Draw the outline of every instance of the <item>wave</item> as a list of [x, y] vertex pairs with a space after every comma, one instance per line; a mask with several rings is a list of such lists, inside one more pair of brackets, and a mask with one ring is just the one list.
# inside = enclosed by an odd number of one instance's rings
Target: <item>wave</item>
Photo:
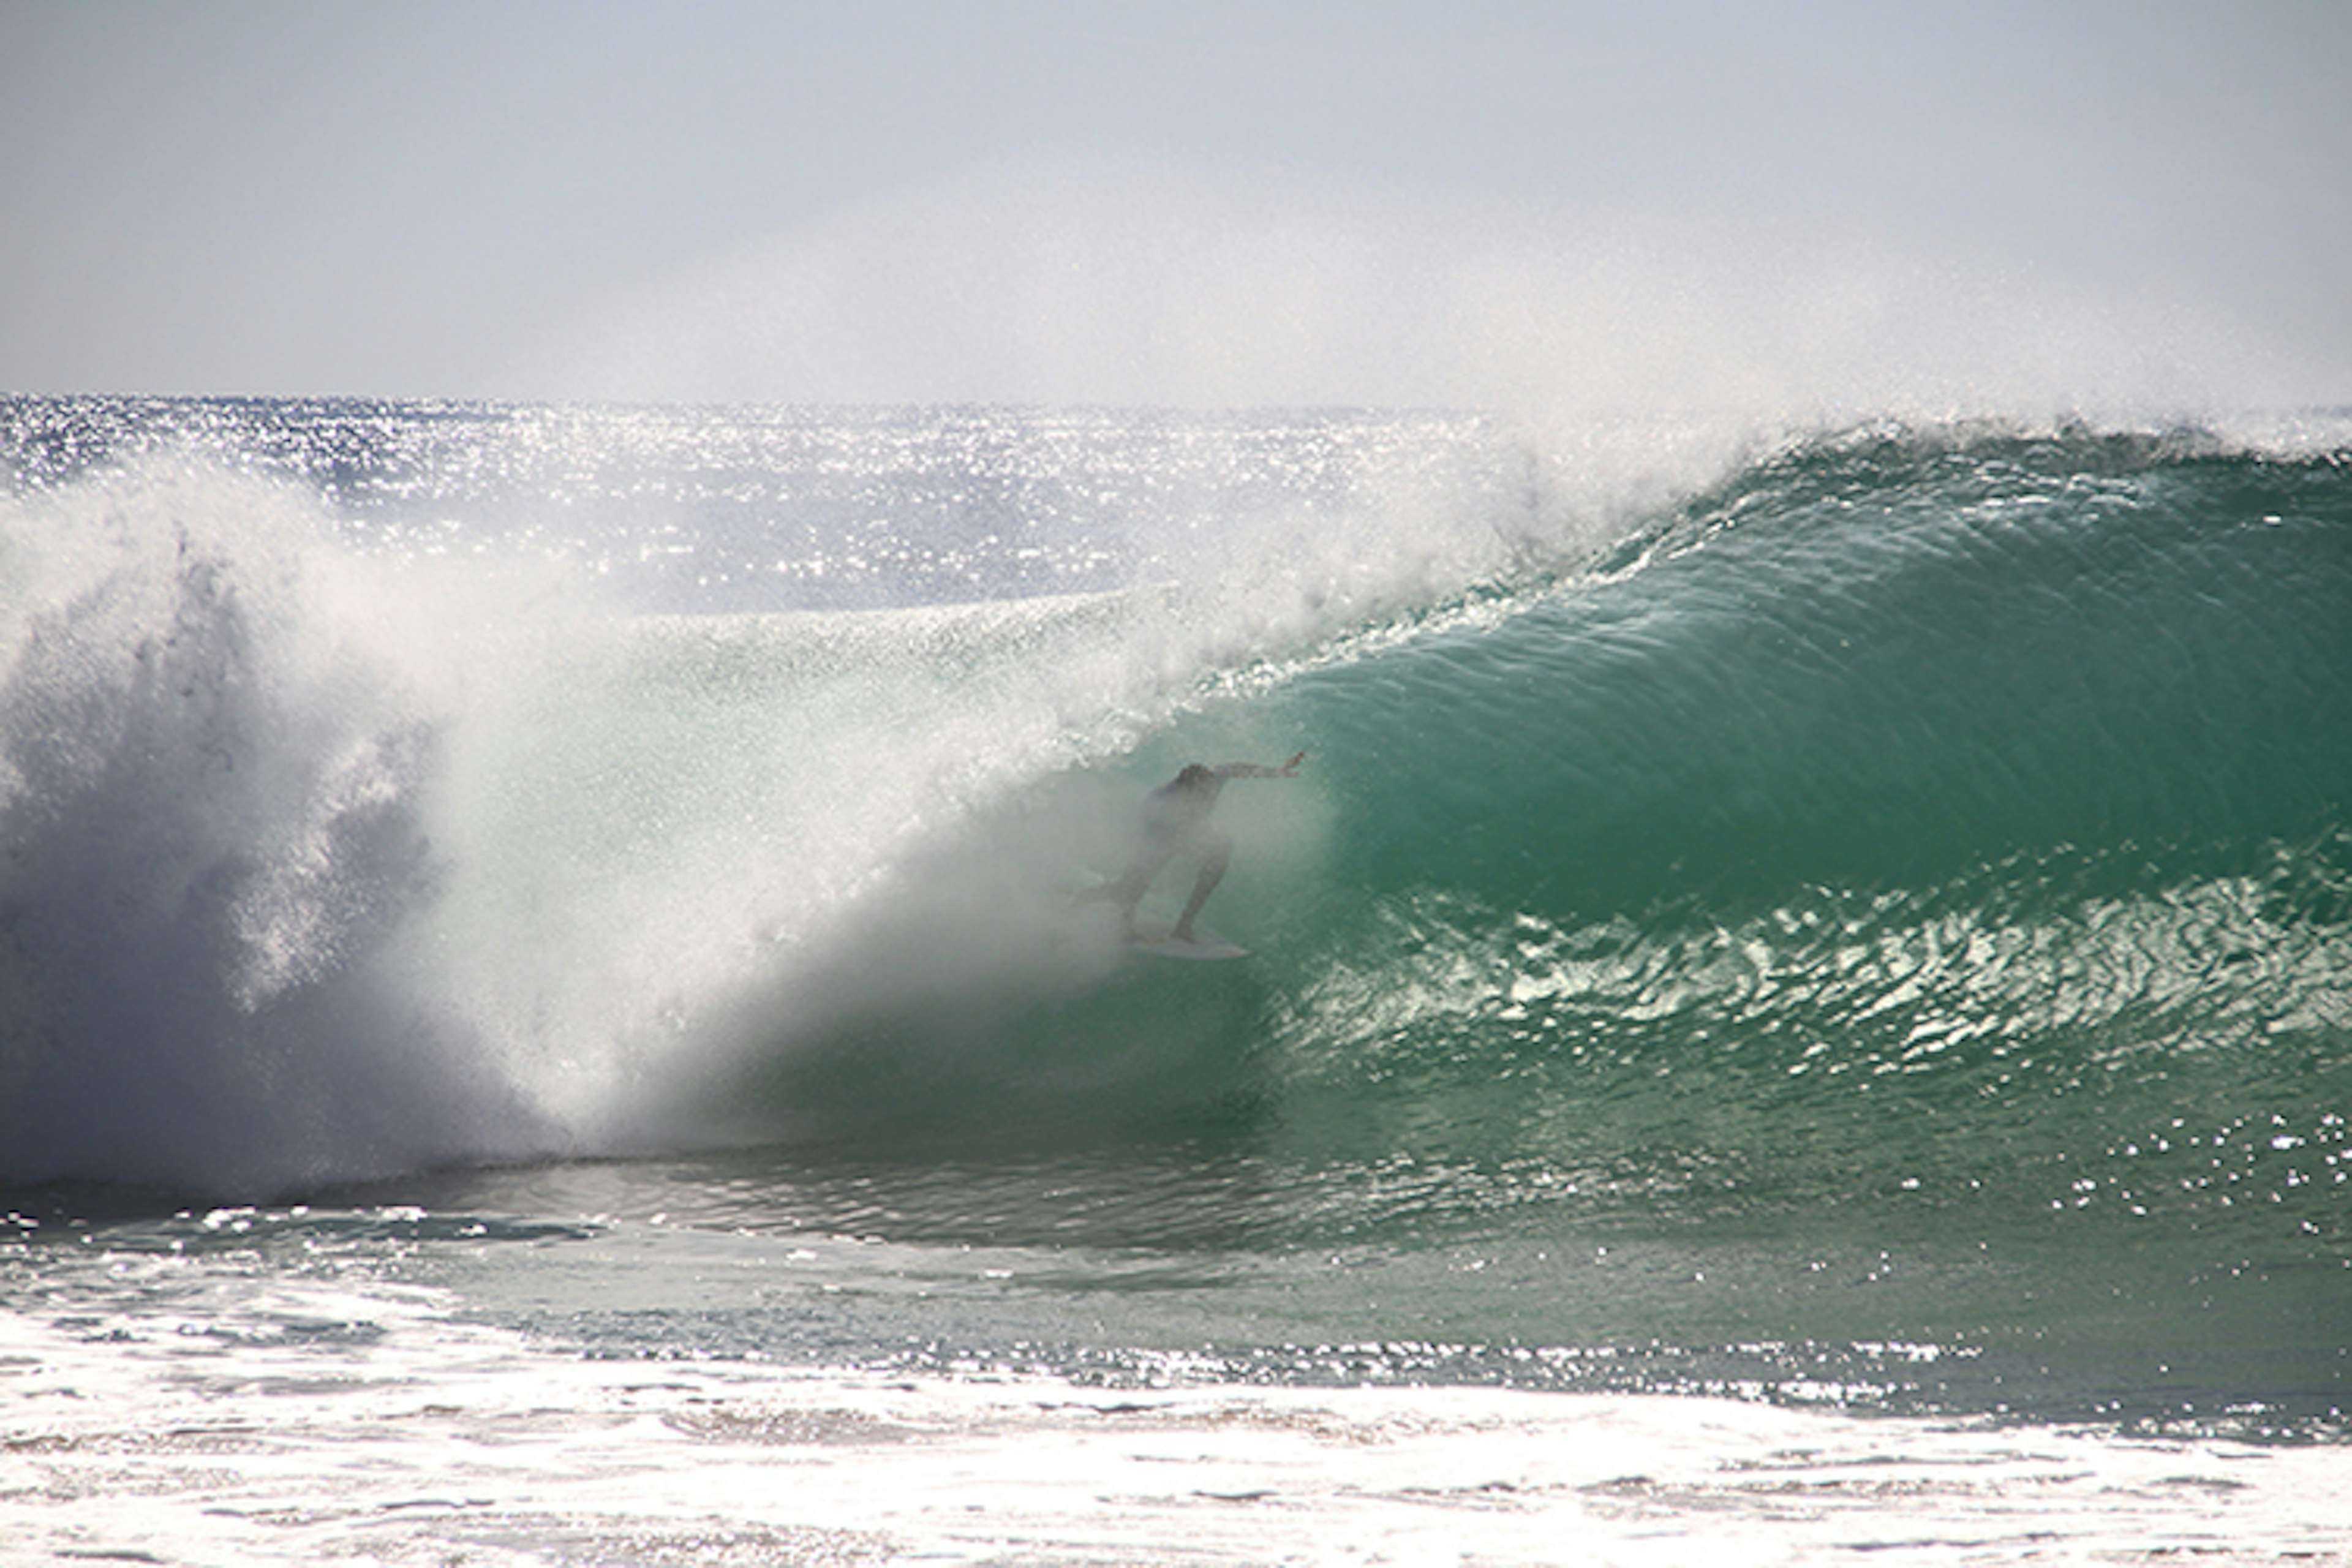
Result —
[[[2291, 1170], [2341, 1144], [2351, 908], [2352, 499], [2337, 459], [2287, 463], [2168, 443], [2078, 435], [2042, 439], [1866, 439], [1819, 445], [1749, 471], [1623, 549], [1611, 575], [1555, 589], [1506, 621], [1300, 679], [1272, 700], [1335, 777], [1327, 897], [1307, 907], [1307, 959], [1272, 1016], [1305, 1061], [1319, 1141], [1403, 1142], [1472, 1159], [1614, 1159], [1628, 1150], [1704, 1152], [1723, 1165], [1675, 1187], [1738, 1193], [1733, 1209], [1834, 1201], [1859, 1192], [2004, 1190], [2032, 1208], [2102, 1193], [2119, 1208], [2215, 1215], [2255, 1191], [2340, 1226]], [[2263, 1173], [2214, 1157], [2216, 1140], [2247, 1148]]]
[[[1407, 1157], [1452, 1171], [1392, 1199], [1389, 1222], [1498, 1212], [1548, 1194], [1747, 1223], [1862, 1199], [2221, 1222], [2233, 1208], [2336, 1236], [2352, 988], [2352, 490], [2337, 456], [2276, 459], [2201, 441], [2063, 432], [2043, 437], [1871, 435], [1812, 443], [1751, 468], [1622, 543], [1591, 568], [1342, 640], [1297, 667], [1243, 673], [1113, 763], [1049, 780], [959, 841], [954, 855], [896, 900], [825, 971], [853, 998], [831, 1023], [773, 1026], [724, 1095], [732, 1113], [791, 1136], [919, 1146], [1135, 1136], [1232, 1141], [1360, 1174]], [[1053, 908], [1003, 870], [1081, 859], [1115, 866], [1106, 808], [1194, 759], [1299, 749], [1312, 759], [1297, 784], [1227, 792], [1241, 855], [1212, 916], [1258, 955], [1230, 972], [1041, 977], [1021, 956], [1052, 950]], [[980, 928], [1003, 942], [932, 995], [909, 984]]]
[[[173, 410], [106, 412], [83, 459], [17, 437], [6, 541], [0, 824], [0, 1177], [152, 1181], [242, 1194], [442, 1163], [766, 1140], [862, 1148], [1212, 1138], [1345, 1166], [1411, 1155], [1483, 1170], [1393, 1206], [1491, 1211], [1533, 1182], [1750, 1215], [1855, 1188], [2004, 1183], [2032, 1205], [2081, 1196], [2060, 1157], [2164, 1142], [2184, 1152], [2161, 1203], [2208, 1213], [2235, 1188], [2310, 1217], [2309, 1152], [2341, 1145], [2352, 881], [2352, 491], [2339, 447], [2089, 431], [1862, 431], [1780, 446], [1693, 489], [1738, 443], [1672, 435], [1591, 476], [1451, 417], [1206, 420], [232, 408], [199, 462]], [[1305, 751], [1301, 780], [1230, 792], [1221, 812], [1241, 849], [1211, 917], [1257, 953], [1246, 965], [1145, 966], [1069, 911], [1073, 882], [1115, 867], [1134, 799], [1184, 761]], [[738, 494], [782, 450], [820, 471], [830, 429], [841, 461], [817, 516], [778, 521], [774, 490]], [[2156, 1191], [2139, 1154], [2092, 1159], [2095, 1195]], [[600, 452], [619, 420], [642, 445], [588, 480], [563, 426]], [[2220, 1172], [2185, 1163], [2226, 1131], [2252, 1163]], [[940, 521], [981, 472], [986, 521]], [[223, 473], [220, 451], [263, 452], [259, 478]], [[560, 473], [585, 498], [564, 533]]]

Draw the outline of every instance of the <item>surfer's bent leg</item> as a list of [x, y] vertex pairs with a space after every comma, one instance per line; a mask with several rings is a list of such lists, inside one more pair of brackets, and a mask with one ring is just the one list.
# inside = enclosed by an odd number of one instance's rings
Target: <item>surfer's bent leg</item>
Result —
[[1169, 859], [1188, 847], [1192, 836], [1192, 825], [1180, 817], [1160, 815], [1146, 822], [1141, 846], [1123, 874], [1116, 880], [1079, 894], [1080, 903], [1113, 901], [1120, 910], [1124, 926], [1130, 937], [1134, 933], [1136, 911], [1154, 878]]
[[1155, 876], [1169, 857], [1167, 853], [1152, 853], [1138, 858], [1118, 879], [1084, 890], [1076, 896], [1079, 904], [1092, 904], [1106, 901], [1113, 902], [1119, 910], [1124, 926], [1132, 934], [1136, 910]]
[[1202, 857], [1199, 872], [1191, 897], [1171, 933], [1174, 940], [1188, 942], [1194, 941], [1193, 921], [1224, 876], [1231, 856], [1232, 841], [1222, 836], [1204, 836], [1199, 846]]

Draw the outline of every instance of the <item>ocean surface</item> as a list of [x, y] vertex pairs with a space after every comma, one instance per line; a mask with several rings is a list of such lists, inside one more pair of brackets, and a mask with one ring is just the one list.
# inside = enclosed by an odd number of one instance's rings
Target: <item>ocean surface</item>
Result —
[[[1447, 411], [827, 410], [18, 397], [0, 400], [0, 1562], [532, 1563], [2352, 1561], [2352, 415], [1805, 425], [1636, 417], [1548, 426]], [[1306, 752], [1296, 778], [1234, 780], [1216, 812], [1234, 858], [1203, 918], [1248, 958], [1174, 963], [1129, 951], [1093, 888], [1133, 854], [1142, 797], [1187, 763]], [[1145, 911], [1168, 919], [1193, 876], [1180, 857]]]

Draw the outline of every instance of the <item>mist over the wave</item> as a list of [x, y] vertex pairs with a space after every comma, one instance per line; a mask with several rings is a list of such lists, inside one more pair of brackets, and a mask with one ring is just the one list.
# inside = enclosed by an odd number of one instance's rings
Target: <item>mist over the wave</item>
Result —
[[134, 10], [23, 0], [0, 23], [0, 380], [19, 392], [1261, 405], [1271, 403], [1796, 406], [1937, 413], [2074, 398], [2342, 403], [2352, 391], [2352, 324], [2339, 275], [2352, 225], [2341, 8], [2301, 2], [1874, 9], [1820, 0], [1788, 6], [1082, 5], [1020, 0], [980, 9], [914, 0], [780, 8], [709, 3], [676, 23], [614, 3], [352, 6], [299, 16], [266, 0]]
[[1332, 405], [1481, 408], [1543, 422], [1660, 414], [1781, 426], [1883, 416], [1919, 419], [2074, 413], [2164, 417], [2340, 399], [2335, 369], [2225, 299], [2155, 280], [2026, 261], [1999, 241], [1937, 245], [1879, 222], [1725, 203], [1570, 203], [1472, 186], [1450, 189], [1286, 174], [1208, 176], [1143, 167], [1008, 164], [880, 195], [635, 280], [549, 301], [524, 359], [551, 380], [600, 397], [861, 403], [895, 400], [918, 386], [929, 401], [1216, 407]]

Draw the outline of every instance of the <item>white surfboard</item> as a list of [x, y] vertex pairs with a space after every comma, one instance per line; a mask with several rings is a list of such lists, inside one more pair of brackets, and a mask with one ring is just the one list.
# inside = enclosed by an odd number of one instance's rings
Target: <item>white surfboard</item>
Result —
[[1192, 941], [1181, 940], [1158, 928], [1139, 927], [1128, 943], [1131, 950], [1159, 957], [1195, 961], [1220, 961], [1248, 957], [1248, 951], [1196, 924]]

